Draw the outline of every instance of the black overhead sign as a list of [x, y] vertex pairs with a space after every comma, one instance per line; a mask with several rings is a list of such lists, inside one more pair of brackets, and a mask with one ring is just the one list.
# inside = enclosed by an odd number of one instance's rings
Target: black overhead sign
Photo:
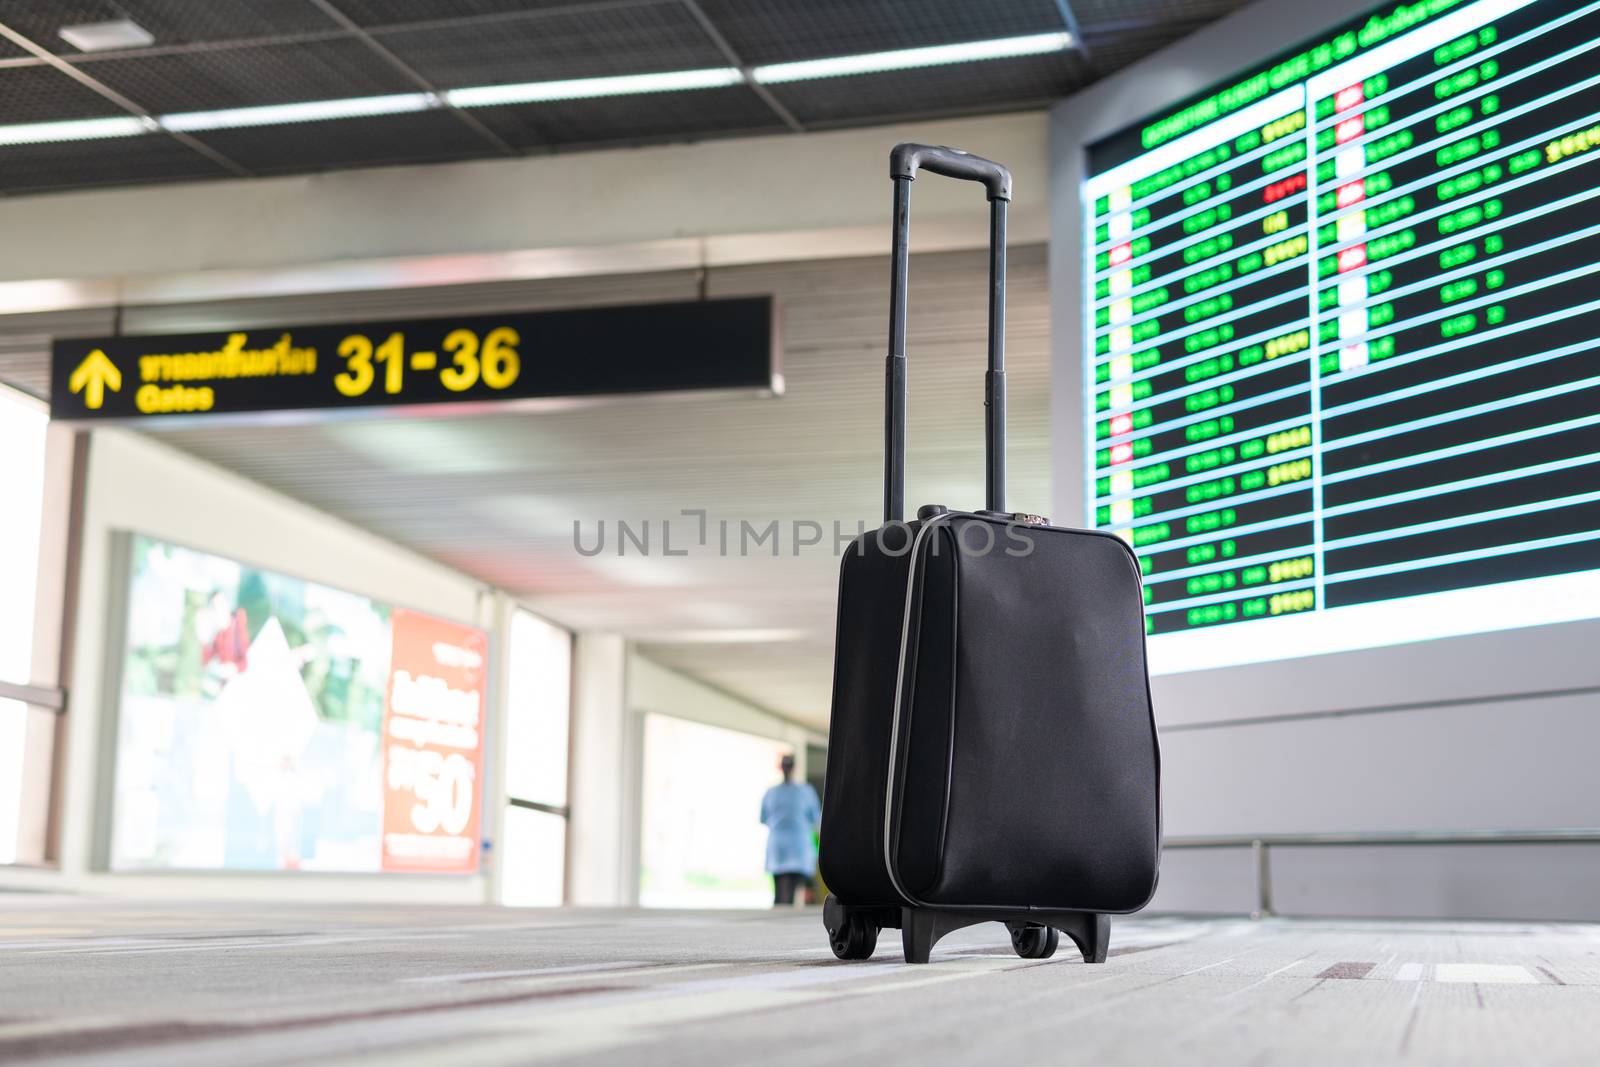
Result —
[[182, 418], [286, 412], [334, 413], [399, 406], [480, 404], [612, 395], [717, 390], [781, 392], [772, 297], [336, 325], [270, 327], [217, 333], [57, 340], [53, 346], [51, 416], [70, 420]]

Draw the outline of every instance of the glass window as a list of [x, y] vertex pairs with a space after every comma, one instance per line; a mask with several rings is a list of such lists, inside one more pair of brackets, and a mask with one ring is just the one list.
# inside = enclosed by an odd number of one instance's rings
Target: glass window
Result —
[[45, 432], [48, 420], [44, 404], [0, 385], [0, 483], [0, 501], [4, 502], [6, 517], [0, 524], [0, 680], [29, 683], [33, 638], [35, 593], [43, 494]]
[[563, 815], [511, 805], [506, 813], [503, 847], [504, 865], [502, 903], [514, 906], [559, 906], [564, 900], [567, 819]]
[[507, 792], [512, 804], [507, 809], [501, 846], [503, 904], [519, 906], [557, 906], [564, 902], [572, 642], [570, 633], [530, 613], [518, 610], [512, 616], [508, 645], [509, 666], [506, 759]]
[[751, 908], [771, 905], [773, 884], [765, 871], [767, 832], [760, 822], [761, 801], [768, 788], [780, 781], [779, 760], [791, 747], [767, 738], [652, 713], [645, 720], [640, 857], [640, 904], [647, 907]]
[[512, 617], [509, 644], [509, 668], [507, 746], [507, 791], [510, 797], [563, 809], [567, 805], [568, 739], [570, 712], [572, 639], [570, 633], [530, 613], [518, 610]]
[[[48, 418], [44, 404], [0, 385], [0, 493], [6, 517], [0, 524], [0, 680], [24, 684], [30, 682], [39, 542], [42, 512], [45, 436]], [[15, 863], [21, 799], [22, 757], [28, 710], [22, 703], [0, 699], [0, 864]]]
[[26, 705], [16, 701], [0, 699], [0, 864], [10, 864], [16, 862], [17, 839], [20, 826], [20, 812], [22, 777], [22, 763], [27, 711]]

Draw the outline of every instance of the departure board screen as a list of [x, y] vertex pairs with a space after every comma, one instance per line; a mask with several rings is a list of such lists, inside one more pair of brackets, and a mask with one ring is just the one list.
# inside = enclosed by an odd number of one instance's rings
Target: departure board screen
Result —
[[1088, 516], [1132, 544], [1143, 571], [1152, 670], [1168, 673], [1600, 616], [1600, 3], [1565, 0], [1425, 0], [1380, 7], [1086, 148], [1084, 322]]

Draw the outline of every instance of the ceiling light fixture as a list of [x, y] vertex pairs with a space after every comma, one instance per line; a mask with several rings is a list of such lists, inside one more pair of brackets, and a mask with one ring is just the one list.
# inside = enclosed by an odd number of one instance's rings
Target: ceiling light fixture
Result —
[[752, 68], [752, 78], [759, 83], [774, 84], [869, 73], [885, 72], [996, 59], [1044, 54], [1066, 50], [1073, 45], [1073, 36], [1065, 31], [1033, 35], [765, 65]]
[[[411, 93], [176, 113], [154, 119], [126, 116], [0, 126], [0, 146], [126, 137], [162, 131], [189, 132], [313, 122], [419, 112], [445, 106], [472, 108], [731, 87], [742, 83], [745, 74], [732, 66], [700, 69], [458, 88], [438, 93]], [[1071, 33], [1057, 32], [998, 39], [774, 64], [754, 68], [750, 73], [755, 82], [772, 84], [1035, 55], [1066, 50], [1075, 44]], [[65, 28], [61, 35], [83, 51], [97, 50], [94, 35], [74, 39], [67, 34], [125, 24], [109, 23]], [[126, 36], [110, 47], [132, 47], [152, 43], [145, 31], [124, 20], [141, 38]]]
[[142, 48], [154, 44], [155, 38], [147, 30], [128, 19], [121, 19], [61, 27], [59, 37], [81, 52], [88, 53]]
[[153, 131], [155, 126], [154, 122], [135, 116], [109, 117], [0, 126], [0, 145], [22, 145], [103, 139], [134, 136]]
[[542, 102], [727, 87], [742, 82], [742, 74], [735, 67], [716, 68], [461, 88], [446, 91], [443, 96], [450, 105], [464, 108]]
[[424, 111], [439, 105], [438, 97], [431, 93], [410, 93], [379, 96], [269, 105], [163, 115], [158, 120], [161, 127], [172, 132], [185, 132], [324, 121], [348, 118], [388, 115]]

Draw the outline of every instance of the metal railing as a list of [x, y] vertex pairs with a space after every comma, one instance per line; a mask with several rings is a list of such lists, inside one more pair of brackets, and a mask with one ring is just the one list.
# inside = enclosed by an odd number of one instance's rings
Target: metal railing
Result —
[[1275, 848], [1358, 847], [1556, 844], [1600, 844], [1600, 829], [1558, 828], [1537, 830], [1474, 830], [1395, 832], [1343, 832], [1255, 835], [1206, 835], [1166, 838], [1162, 848], [1173, 850], [1250, 849], [1253, 861], [1256, 907], [1251, 913], [1252, 919], [1273, 915], [1270, 849]]
[[8, 699], [58, 712], [65, 707], [65, 692], [60, 689], [0, 681], [0, 699]]

